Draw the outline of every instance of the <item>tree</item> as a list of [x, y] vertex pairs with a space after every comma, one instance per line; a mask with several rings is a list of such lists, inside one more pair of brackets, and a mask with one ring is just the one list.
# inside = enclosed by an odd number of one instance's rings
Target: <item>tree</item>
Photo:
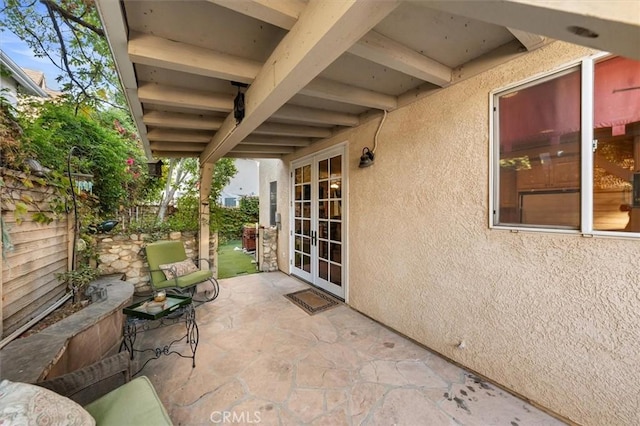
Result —
[[[188, 215], [197, 218], [197, 205], [197, 200], [187, 200], [190, 198], [197, 198], [199, 186], [199, 167], [196, 159], [170, 159], [165, 186], [165, 190], [160, 204], [160, 208], [158, 216], [158, 222], [162, 222], [165, 218], [168, 205], [173, 201], [178, 190], [182, 192], [181, 198], [185, 198], [182, 204], [189, 210]], [[224, 187], [229, 183], [231, 179], [237, 172], [234, 159], [222, 158], [215, 164], [211, 190], [209, 197], [210, 205], [214, 205]]]
[[4, 26], [28, 44], [33, 51], [36, 57], [47, 58], [61, 71], [57, 79], [61, 86], [62, 90], [75, 104], [78, 108], [84, 105], [96, 105], [106, 103], [119, 108], [124, 108], [125, 103], [111, 54], [94, 2], [90, 0], [5, 0], [5, 6], [2, 11], [5, 17]]
[[174, 199], [177, 190], [181, 188], [188, 176], [193, 176], [197, 171], [197, 163], [192, 159], [176, 159], [174, 158], [170, 160], [167, 175], [164, 192], [160, 205], [157, 219], [159, 223], [163, 222], [165, 218], [167, 209], [169, 205]]

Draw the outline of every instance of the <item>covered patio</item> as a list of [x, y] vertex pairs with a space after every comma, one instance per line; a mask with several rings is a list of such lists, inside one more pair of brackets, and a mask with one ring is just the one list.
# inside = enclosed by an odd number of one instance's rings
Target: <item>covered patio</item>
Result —
[[[284, 294], [307, 288], [305, 283], [278, 271], [220, 280], [221, 291], [218, 300], [197, 307], [197, 319], [200, 335], [195, 368], [191, 369], [190, 360], [171, 355], [149, 362], [139, 374], [149, 376], [175, 424], [202, 424], [221, 423], [285, 425], [303, 424], [352, 425], [360, 424], [507, 425], [554, 425], [563, 423], [501, 389], [462, 369], [345, 305], [310, 316], [285, 298]], [[153, 346], [160, 332], [164, 341], [171, 334], [179, 335], [184, 327], [178, 324], [158, 331], [146, 333], [138, 345]]]

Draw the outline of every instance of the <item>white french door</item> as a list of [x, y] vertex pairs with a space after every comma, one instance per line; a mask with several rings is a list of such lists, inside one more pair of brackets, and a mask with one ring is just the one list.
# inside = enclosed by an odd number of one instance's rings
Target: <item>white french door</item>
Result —
[[344, 146], [292, 163], [292, 214], [291, 240], [292, 254], [292, 274], [301, 278], [341, 298], [345, 298], [343, 255], [346, 251], [344, 237], [345, 210], [344, 177]]

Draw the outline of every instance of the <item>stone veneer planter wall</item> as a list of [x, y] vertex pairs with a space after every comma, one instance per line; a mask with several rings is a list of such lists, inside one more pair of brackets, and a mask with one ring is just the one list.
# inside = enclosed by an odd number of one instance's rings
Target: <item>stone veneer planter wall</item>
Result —
[[[148, 263], [142, 254], [142, 250], [145, 245], [158, 239], [153, 239], [147, 234], [132, 234], [126, 235], [119, 234], [115, 235], [101, 235], [97, 236], [98, 267], [103, 275], [118, 273], [125, 274], [127, 281], [133, 285], [136, 294], [150, 292]], [[197, 235], [193, 233], [172, 232], [160, 239], [182, 240], [188, 257], [196, 260], [199, 256]], [[210, 235], [210, 260], [213, 266], [214, 276], [217, 276], [217, 235]]]
[[261, 272], [272, 272], [278, 270], [277, 253], [277, 237], [278, 231], [275, 227], [271, 228], [261, 227], [259, 230], [259, 242], [261, 245], [259, 249], [259, 268]]

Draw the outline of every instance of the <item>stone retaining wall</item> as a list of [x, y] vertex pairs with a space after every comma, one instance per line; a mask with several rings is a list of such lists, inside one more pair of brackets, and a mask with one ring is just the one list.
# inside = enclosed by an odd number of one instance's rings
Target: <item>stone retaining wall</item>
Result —
[[[97, 236], [98, 267], [102, 275], [121, 273], [125, 274], [126, 280], [133, 285], [136, 294], [151, 292], [149, 282], [149, 268], [145, 258], [142, 254], [143, 247], [152, 241], [165, 239], [172, 240], [181, 240], [184, 244], [187, 257], [194, 259], [199, 257], [198, 239], [195, 233], [172, 232], [161, 238], [152, 239], [150, 235], [145, 234], [113, 235], [101, 235]], [[213, 266], [214, 276], [217, 276], [217, 234], [211, 234], [210, 239], [210, 260]]]

